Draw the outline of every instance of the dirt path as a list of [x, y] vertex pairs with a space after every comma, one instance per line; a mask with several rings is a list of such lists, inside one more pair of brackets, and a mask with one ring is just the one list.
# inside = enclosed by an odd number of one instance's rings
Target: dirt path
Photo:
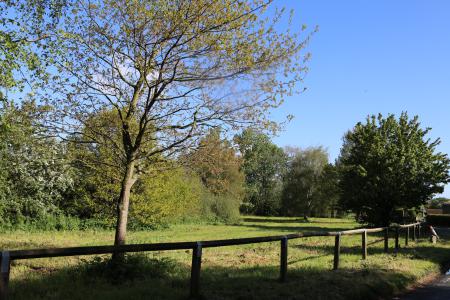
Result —
[[[393, 298], [400, 300], [435, 300], [450, 299], [450, 269], [447, 273], [442, 276], [437, 280], [423, 287], [420, 287], [411, 292], [399, 297]], [[442, 237], [449, 238], [450, 236], [450, 228], [436, 228], [437, 233]]]
[[450, 299], [450, 275], [446, 275], [437, 281], [429, 285], [417, 289], [412, 292], [401, 297], [395, 298], [393, 299], [406, 300], [420, 300], [424, 299], [429, 300], [433, 300]]

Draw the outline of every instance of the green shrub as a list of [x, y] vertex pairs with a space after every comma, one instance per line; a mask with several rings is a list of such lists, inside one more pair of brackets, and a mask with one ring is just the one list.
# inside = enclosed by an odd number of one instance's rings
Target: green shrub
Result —
[[226, 223], [231, 224], [239, 222], [240, 218], [240, 203], [239, 199], [235, 199], [232, 195], [215, 195], [209, 192], [205, 192], [202, 196], [201, 201], [201, 216], [202, 220], [211, 223]]
[[88, 260], [83, 260], [84, 263], [82, 271], [86, 275], [85, 278], [100, 278], [105, 279], [113, 284], [122, 284], [126, 282], [148, 278], [165, 278], [169, 276], [172, 271], [179, 268], [178, 264], [170, 258], [163, 258], [159, 259], [151, 258], [143, 254], [126, 254], [123, 262], [118, 264], [113, 262], [110, 257], [94, 257], [94, 259]]
[[130, 212], [130, 228], [135, 229], [154, 229], [164, 227], [186, 215], [196, 215], [200, 214], [199, 205], [200, 199], [204, 189], [198, 177], [187, 172], [182, 168], [175, 168], [143, 177], [134, 190], [131, 197]]

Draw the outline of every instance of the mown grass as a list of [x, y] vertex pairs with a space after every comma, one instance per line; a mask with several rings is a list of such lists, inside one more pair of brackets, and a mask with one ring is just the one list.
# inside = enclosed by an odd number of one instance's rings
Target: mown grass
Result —
[[[288, 280], [284, 283], [278, 283], [280, 242], [203, 249], [201, 291], [204, 299], [372, 299], [387, 298], [423, 278], [439, 272], [442, 263], [450, 260], [450, 241], [443, 239], [436, 245], [432, 245], [425, 239], [410, 243], [408, 247], [403, 246], [399, 254], [383, 253], [383, 242], [369, 246], [368, 260], [361, 260], [361, 237], [357, 236], [343, 236], [342, 242], [340, 271], [332, 271], [334, 237], [305, 238], [289, 241]], [[14, 299], [187, 299], [189, 291], [191, 251], [183, 251], [164, 251], [130, 255], [125, 266], [115, 270], [109, 267], [107, 256], [94, 257], [90, 256], [13, 261], [11, 272], [10, 297]], [[294, 218], [268, 218], [246, 217], [240, 225], [176, 225], [164, 230], [130, 232], [127, 243], [147, 243], [173, 241], [193, 241], [270, 235], [302, 231], [336, 231], [358, 227], [351, 219], [313, 219], [309, 222]], [[110, 231], [25, 232], [13, 231], [0, 233], [0, 248], [5, 249], [17, 249], [112, 244], [114, 234]], [[369, 234], [369, 243], [381, 237]], [[389, 249], [393, 250], [392, 238]]]

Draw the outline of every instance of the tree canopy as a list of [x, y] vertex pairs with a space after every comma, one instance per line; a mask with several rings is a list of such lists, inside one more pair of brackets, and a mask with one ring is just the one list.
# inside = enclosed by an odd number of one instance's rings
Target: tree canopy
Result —
[[449, 182], [449, 171], [450, 161], [446, 155], [437, 151], [437, 147], [440, 143], [440, 139], [432, 140], [427, 137], [431, 128], [422, 129], [417, 116], [411, 119], [404, 112], [397, 120], [393, 114], [386, 117], [381, 115], [368, 117], [365, 123], [359, 123], [345, 135], [344, 142], [339, 159], [339, 165], [341, 174], [340, 185], [342, 192], [341, 203], [344, 208], [354, 211], [359, 221], [377, 225], [387, 225], [393, 220], [396, 209], [417, 207], [423, 204], [437, 193], [441, 193], [445, 184]]
[[209, 198], [209, 203], [204, 203], [208, 206], [203, 209], [210, 210], [214, 215], [223, 220], [232, 220], [237, 221], [239, 217], [239, 210], [244, 194], [244, 185], [245, 187], [244, 175], [241, 170], [242, 159], [238, 157], [236, 151], [228, 140], [222, 138], [220, 130], [216, 129], [210, 131], [200, 142], [198, 148], [189, 152], [187, 156], [183, 159], [189, 168], [194, 170], [210, 193], [207, 197]]
[[[66, 0], [5, 0], [0, 2], [0, 22], [1, 26], [0, 31], [0, 87], [8, 91], [15, 89], [20, 91], [23, 90], [26, 84], [30, 85], [32, 76], [43, 75], [45, 68], [45, 64], [39, 52], [45, 44], [44, 40], [48, 38], [51, 33], [54, 33], [55, 28], [63, 9], [66, 5]], [[6, 96], [0, 92], [0, 100]]]
[[244, 200], [243, 211], [246, 213], [252, 213], [260, 215], [273, 215], [279, 213], [280, 203], [280, 198], [282, 186], [282, 179], [287, 166], [287, 157], [283, 150], [272, 142], [268, 136], [260, 132], [251, 129], [247, 129], [235, 137], [235, 142], [238, 144], [239, 150], [243, 158], [242, 170], [245, 175], [246, 187], [246, 195]]
[[326, 180], [325, 171], [328, 165], [328, 153], [321, 147], [316, 147], [303, 150], [298, 149], [291, 160], [288, 171], [285, 175], [282, 197], [282, 210], [285, 214], [293, 216], [302, 215], [307, 219], [312, 214], [313, 210], [319, 210], [329, 208], [325, 201], [332, 198], [332, 195], [325, 195]]
[[[281, 104], [285, 96], [297, 90], [297, 84], [306, 70], [304, 63], [308, 55], [300, 52], [306, 45], [309, 35], [300, 36], [300, 30], [279, 32], [276, 25], [284, 14], [283, 10], [277, 11], [272, 18], [266, 18], [264, 13], [272, 1], [268, 0], [240, 1], [235, 0], [217, 1], [176, 1], [168, 0], [146, 1], [81, 1], [74, 2], [70, 7], [71, 13], [67, 14], [47, 43], [48, 47], [43, 53], [47, 63], [57, 70], [47, 79], [49, 83], [40, 95], [54, 110], [46, 126], [62, 138], [71, 137], [74, 132], [82, 134], [82, 139], [77, 138], [75, 142], [103, 144], [117, 152], [116, 161], [120, 166], [121, 186], [117, 204], [118, 218], [115, 244], [125, 243], [130, 193], [135, 181], [153, 164], [152, 157], [159, 155], [166, 157], [177, 155], [178, 151], [195, 146], [199, 138], [212, 127], [220, 127], [230, 130], [237, 130], [251, 125], [267, 129], [276, 129], [276, 124], [269, 119], [269, 111]], [[89, 135], [83, 134], [91, 115], [100, 111], [114, 111], [116, 120], [120, 126], [121, 137], [119, 141], [92, 129]]]

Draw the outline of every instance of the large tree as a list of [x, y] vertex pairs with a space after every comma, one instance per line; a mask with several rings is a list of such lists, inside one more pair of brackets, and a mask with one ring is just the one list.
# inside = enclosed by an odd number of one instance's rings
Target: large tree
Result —
[[385, 118], [381, 115], [368, 117], [365, 123], [359, 123], [345, 135], [339, 161], [341, 177], [340, 184], [342, 191], [341, 202], [344, 208], [354, 211], [359, 221], [376, 225], [388, 225], [393, 219], [396, 209], [417, 207], [423, 204], [437, 193], [441, 193], [445, 184], [449, 182], [449, 171], [450, 162], [447, 155], [437, 151], [437, 147], [440, 143], [440, 139], [432, 140], [427, 136], [431, 128], [421, 128], [418, 117], [410, 119], [406, 113], [402, 113], [398, 120], [394, 115], [390, 115]]
[[240, 198], [243, 186], [243, 175], [240, 170], [241, 160], [236, 154], [236, 152], [229, 141], [221, 137], [221, 132], [218, 130], [211, 130], [199, 143], [198, 148], [190, 152], [185, 159], [189, 167], [196, 171], [205, 186], [214, 194], [229, 194], [238, 199]]
[[274, 144], [266, 134], [248, 128], [234, 138], [238, 146], [243, 159], [242, 169], [245, 175], [246, 187], [246, 193], [243, 205], [243, 211], [246, 213], [253, 213], [259, 215], [273, 215], [278, 214], [280, 206], [280, 199], [282, 187], [282, 178], [287, 166], [287, 157], [282, 148]]
[[[46, 95], [48, 102], [54, 106], [56, 114], [48, 125], [59, 132], [79, 132], [82, 136], [91, 114], [104, 110], [113, 110], [121, 131], [121, 139], [118, 141], [92, 125], [88, 135], [84, 135], [82, 141], [107, 146], [117, 153], [116, 161], [121, 177], [120, 194], [117, 201], [117, 224], [115, 238], [116, 245], [125, 243], [131, 189], [139, 176], [147, 170], [154, 155], [175, 155], [178, 150], [195, 144], [198, 137], [214, 126], [235, 130], [253, 124], [273, 129], [267, 111], [280, 105], [284, 96], [294, 91], [305, 70], [303, 53], [299, 52], [306, 44], [308, 36], [300, 39], [297, 31], [277, 31], [277, 23], [283, 15], [282, 11], [275, 11], [271, 18], [264, 14], [272, 0], [239, 1], [235, 0], [217, 1], [160, 0], [152, 1], [111, 0], [97, 1], [78, 0], [72, 7], [57, 35], [53, 36], [49, 45], [48, 62], [57, 68], [57, 72], [53, 71], [51, 92]], [[70, 137], [63, 133], [62, 138]]]
[[324, 171], [328, 164], [328, 154], [324, 148], [320, 147], [315, 147], [302, 150], [298, 150], [290, 162], [288, 171], [285, 176], [282, 197], [282, 209], [285, 214], [290, 215], [296, 215], [303, 214], [306, 221], [316, 207], [318, 210], [320, 206], [324, 204], [321, 200], [325, 193], [323, 182], [325, 178]]
[[202, 138], [197, 149], [190, 151], [185, 160], [190, 168], [196, 172], [204, 185], [210, 193], [208, 206], [212, 213], [221, 219], [227, 221], [236, 221], [239, 216], [239, 209], [243, 198], [245, 181], [244, 176], [240, 169], [242, 161], [229, 141], [221, 137], [221, 131], [216, 129], [211, 131], [203, 138]]

